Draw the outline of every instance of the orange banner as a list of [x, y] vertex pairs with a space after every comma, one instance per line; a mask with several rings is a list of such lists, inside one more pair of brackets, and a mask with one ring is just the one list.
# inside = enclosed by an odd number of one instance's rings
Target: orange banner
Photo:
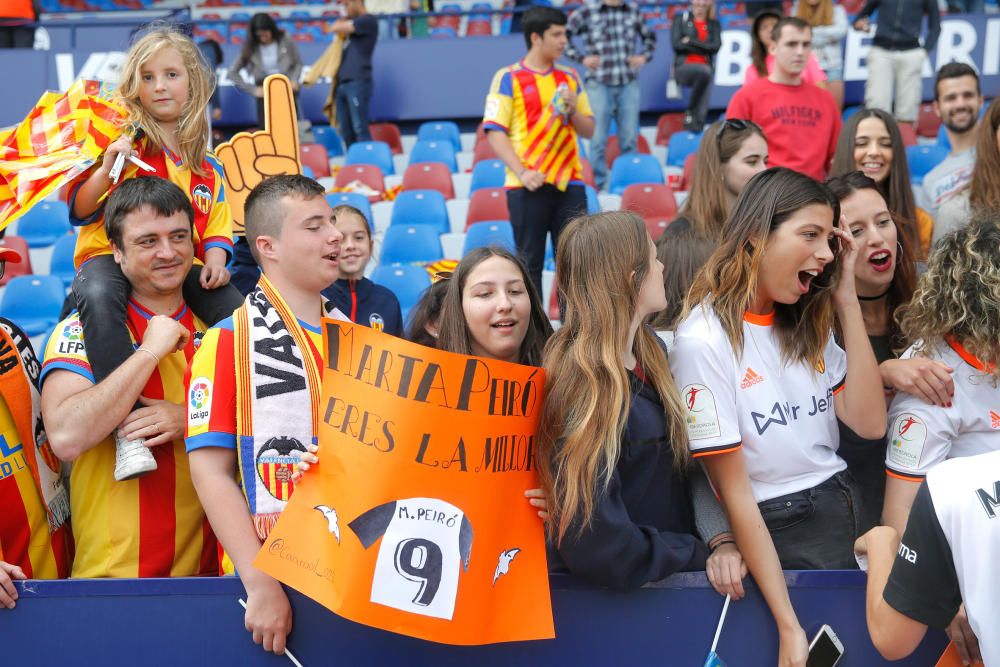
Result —
[[348, 619], [398, 633], [443, 643], [470, 645], [554, 637], [542, 522], [523, 494], [538, 485], [534, 462], [535, 432], [543, 400], [544, 370], [434, 350], [346, 322], [324, 319], [324, 371], [319, 427], [320, 463], [304, 476], [256, 559], [254, 565]]

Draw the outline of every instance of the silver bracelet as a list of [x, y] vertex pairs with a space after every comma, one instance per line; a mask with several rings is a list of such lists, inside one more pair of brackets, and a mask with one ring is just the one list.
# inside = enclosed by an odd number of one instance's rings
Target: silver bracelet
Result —
[[136, 352], [144, 352], [148, 354], [153, 357], [157, 365], [160, 363], [160, 358], [154, 353], [150, 350], [141, 346], [136, 349]]

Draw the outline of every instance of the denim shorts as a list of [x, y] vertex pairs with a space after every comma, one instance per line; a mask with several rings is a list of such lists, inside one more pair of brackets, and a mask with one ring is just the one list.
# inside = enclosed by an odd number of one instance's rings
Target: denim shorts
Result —
[[855, 482], [846, 469], [812, 488], [767, 500], [758, 504], [763, 519], [769, 530], [783, 569], [800, 570], [827, 569], [857, 569], [853, 546], [859, 532], [859, 503]]

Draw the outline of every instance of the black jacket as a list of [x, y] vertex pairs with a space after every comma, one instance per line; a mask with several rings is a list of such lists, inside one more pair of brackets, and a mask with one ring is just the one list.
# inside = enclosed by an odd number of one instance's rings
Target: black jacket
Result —
[[921, 32], [923, 17], [926, 13], [928, 20], [928, 31], [923, 46], [928, 53], [935, 48], [940, 32], [940, 16], [936, 0], [868, 0], [856, 19], [868, 18], [877, 8], [879, 15], [875, 36], [873, 40], [873, 45], [889, 50], [907, 50], [920, 47], [919, 37]]
[[695, 571], [704, 569], [708, 551], [703, 542], [696, 536], [692, 505], [687, 480], [676, 471], [662, 403], [655, 390], [630, 373], [631, 397], [630, 407], [621, 445], [621, 453], [607, 490], [596, 500], [591, 524], [581, 534], [572, 526], [558, 549], [550, 549], [550, 570], [567, 571], [597, 584], [617, 589], [635, 589], [646, 583], [659, 580], [679, 571]]
[[352, 322], [358, 323], [374, 328], [376, 323], [382, 321], [382, 331], [397, 337], [403, 337], [403, 323], [399, 301], [393, 292], [385, 287], [374, 283], [365, 277], [358, 281], [339, 279], [329, 287], [323, 290], [322, 294], [335, 304]]
[[[710, 67], [713, 66], [714, 55], [721, 49], [721, 26], [718, 20], [712, 19], [707, 19], [707, 35], [704, 41], [700, 41], [694, 22], [693, 14], [688, 10], [674, 17], [671, 32], [672, 47], [675, 53], [675, 66], [679, 66], [685, 63], [689, 54], [696, 54], [706, 56]], [[684, 37], [688, 37], [690, 41], [686, 43], [681, 42]]]

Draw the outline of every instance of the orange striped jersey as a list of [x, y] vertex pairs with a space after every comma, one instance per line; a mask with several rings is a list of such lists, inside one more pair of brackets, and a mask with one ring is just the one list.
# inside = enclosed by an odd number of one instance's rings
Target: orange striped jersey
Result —
[[[198, 176], [183, 164], [180, 158], [167, 149], [156, 153], [148, 152], [145, 139], [140, 139], [136, 147], [139, 158], [155, 169], [155, 173], [143, 170], [127, 161], [118, 184], [129, 178], [151, 176], [165, 178], [181, 188], [190, 199], [194, 210], [194, 228], [195, 258], [203, 263], [206, 250], [215, 247], [223, 248], [231, 257], [233, 248], [231, 211], [225, 196], [222, 166], [210, 152], [202, 163], [206, 176]], [[72, 181], [66, 189], [71, 223], [79, 228], [74, 259], [77, 268], [91, 258], [111, 252], [104, 225], [104, 199], [97, 211], [86, 219], [78, 218], [72, 213], [77, 193], [80, 187], [100, 165], [98, 164]], [[112, 185], [109, 193], [117, 186]]]
[[[156, 470], [137, 479], [121, 482], [114, 481], [115, 449], [114, 438], [110, 436], [73, 462], [70, 480], [70, 498], [76, 554], [72, 572], [73, 577], [156, 577], [213, 575], [218, 573], [217, 543], [194, 489], [183, 440], [152, 448], [158, 466]], [[193, 334], [185, 349], [165, 357], [150, 377], [142, 393], [146, 398], [167, 400], [183, 405], [185, 396], [184, 373], [206, 328], [184, 304], [173, 316]], [[78, 316], [76, 312], [56, 326], [47, 343], [42, 372], [42, 383], [53, 370], [67, 370], [94, 382]], [[133, 300], [127, 306], [127, 325], [134, 341], [141, 341], [152, 314]]]
[[[249, 438], [237, 442], [236, 372], [233, 320], [231, 316], [208, 330], [188, 370], [188, 417], [186, 443], [188, 452], [205, 447], [220, 447], [235, 450], [240, 460], [237, 470], [255, 470], [268, 492], [280, 501], [288, 501], [294, 489], [291, 477], [298, 459], [294, 452], [274, 451], [253, 451], [253, 441]], [[310, 326], [300, 321], [300, 325], [311, 344], [311, 350], [322, 375], [323, 365], [320, 350], [322, 346], [322, 334], [319, 328]], [[238, 480], [245, 493], [256, 494], [256, 485]], [[233, 574], [233, 568], [228, 558], [223, 558], [222, 570], [226, 574]], [[255, 499], [248, 498], [249, 507], [255, 507]]]
[[[14, 421], [6, 403], [0, 398], [0, 560], [20, 566], [29, 579], [55, 579], [69, 576], [70, 560], [69, 556], [70, 548], [69, 523], [64, 523], [54, 533], [50, 533], [46, 509], [41, 490], [37, 486], [24, 453], [24, 445], [20, 440]], [[46, 449], [37, 457], [38, 465], [48, 465], [56, 472], [61, 463]]]
[[[508, 135], [516, 153], [525, 167], [542, 172], [545, 181], [564, 191], [569, 184], [582, 185], [582, 173], [578, 150], [578, 136], [570, 120], [571, 111], [589, 116], [593, 115], [587, 95], [575, 70], [558, 64], [544, 72], [536, 72], [528, 68], [523, 61], [499, 70], [494, 77], [487, 98], [484, 116], [484, 130], [502, 131]], [[578, 96], [575, 110], [568, 109], [562, 95], [566, 89], [575, 91]], [[511, 188], [523, 186], [517, 175], [507, 168], [505, 187]]]

